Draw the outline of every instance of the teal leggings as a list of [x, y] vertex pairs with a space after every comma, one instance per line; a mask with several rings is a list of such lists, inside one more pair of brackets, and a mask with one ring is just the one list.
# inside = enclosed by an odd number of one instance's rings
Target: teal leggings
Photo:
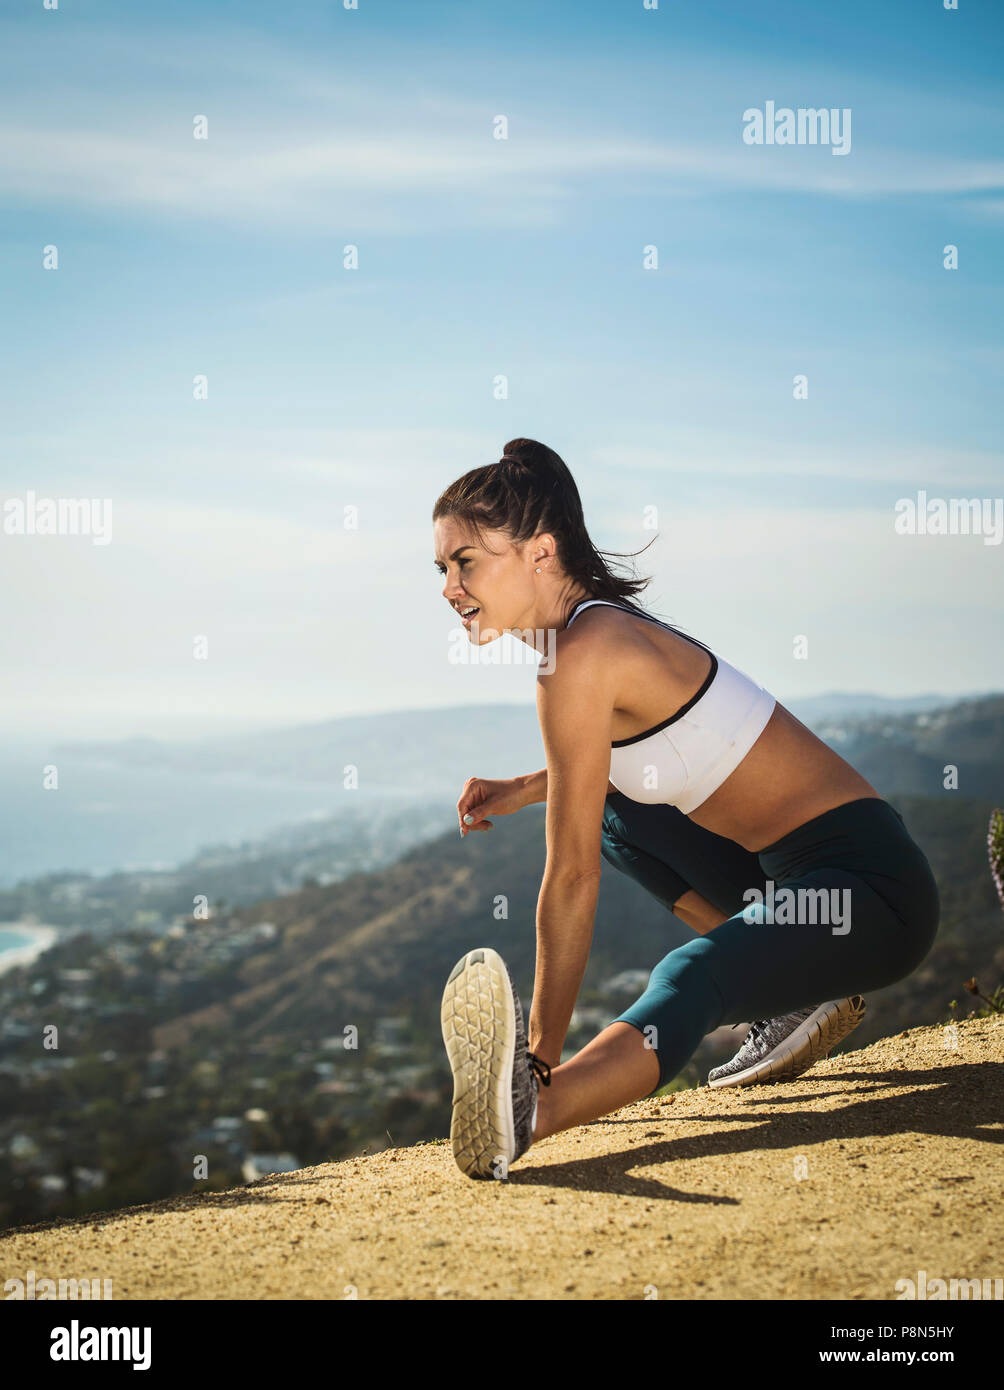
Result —
[[938, 890], [928, 861], [907, 830], [900, 814], [885, 800], [864, 797], [823, 813], [756, 854], [698, 827], [673, 806], [640, 804], [617, 792], [606, 797], [601, 848], [605, 860], [637, 881], [668, 908], [692, 888], [729, 918], [706, 934], [669, 953], [655, 966], [644, 994], [617, 1018], [643, 1031], [657, 1055], [661, 1073], [653, 1094], [681, 1071], [705, 1035], [722, 1025], [766, 1019], [833, 999], [880, 989], [908, 976], [928, 954], [936, 936], [940, 910]]

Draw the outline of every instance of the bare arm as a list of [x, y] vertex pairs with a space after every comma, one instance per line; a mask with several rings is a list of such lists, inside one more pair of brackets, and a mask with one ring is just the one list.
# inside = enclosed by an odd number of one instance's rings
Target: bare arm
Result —
[[527, 1028], [529, 1049], [553, 1066], [560, 1064], [562, 1048], [590, 951], [601, 870], [602, 820], [609, 774], [611, 729], [614, 700], [612, 663], [599, 662], [594, 644], [584, 640], [566, 651], [558, 669], [538, 679], [538, 711], [547, 760], [546, 782], [540, 773], [537, 785], [547, 798], [546, 840], [547, 860], [537, 907], [536, 933], [537, 941], [533, 1002]]
[[[547, 768], [538, 772], [524, 775], [519, 779], [524, 786], [526, 798], [524, 804], [533, 804], [539, 802], [547, 802]], [[608, 779], [607, 788], [607, 795], [615, 793], [619, 790]]]
[[559, 1066], [568, 1028], [585, 971], [591, 945], [600, 878], [599, 872], [577, 879], [565, 878], [558, 872], [545, 871], [537, 905], [537, 948], [531, 1012], [527, 1027], [527, 1043], [529, 1050], [553, 1066]]

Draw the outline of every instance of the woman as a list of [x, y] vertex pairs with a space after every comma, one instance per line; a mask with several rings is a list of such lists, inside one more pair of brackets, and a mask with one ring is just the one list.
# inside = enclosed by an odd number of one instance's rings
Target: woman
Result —
[[[508, 632], [551, 657], [537, 673], [538, 710], [547, 770], [500, 784], [470, 779], [457, 805], [462, 830], [490, 828], [485, 809], [501, 815], [546, 799], [546, 866], [538, 902], [536, 970], [527, 1038], [520, 1004], [505, 962], [489, 947], [469, 952], [456, 964], [444, 990], [441, 1026], [455, 1081], [451, 1138], [458, 1167], [471, 1177], [502, 1176], [533, 1142], [651, 1095], [681, 1071], [705, 1035], [724, 1023], [812, 1017], [817, 999], [845, 1002], [843, 1020], [831, 1018], [827, 1049], [857, 1009], [856, 993], [885, 987], [911, 973], [932, 948], [940, 904], [931, 868], [897, 813], [870, 784], [756, 683], [697, 641], [647, 615], [632, 599], [649, 581], [615, 577], [588, 538], [577, 487], [560, 457], [541, 443], [520, 438], [507, 444], [500, 462], [470, 471], [446, 489], [433, 508], [436, 565], [445, 577], [443, 592], [478, 645]], [[558, 1064], [588, 956], [603, 856], [637, 878], [700, 935], [659, 961], [642, 996], [568, 1062]]]

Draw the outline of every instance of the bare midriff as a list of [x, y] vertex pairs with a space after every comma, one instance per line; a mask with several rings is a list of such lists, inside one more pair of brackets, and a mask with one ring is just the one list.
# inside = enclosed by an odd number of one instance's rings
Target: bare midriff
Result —
[[[748, 754], [715, 792], [689, 815], [695, 824], [736, 842], [749, 851], [758, 852], [819, 815], [856, 799], [880, 797], [873, 786], [781, 704], [777, 704], [764, 730]], [[709, 654], [686, 639], [621, 610], [596, 607], [578, 617], [570, 632], [595, 613], [609, 635], [610, 655], [622, 677], [614, 712], [611, 738], [619, 740], [633, 737], [663, 721], [697, 692], [711, 667]]]
[[690, 814], [690, 819], [704, 828], [739, 843], [745, 849], [758, 852], [824, 812], [861, 798], [880, 798], [876, 788], [781, 705], [777, 703], [767, 726], [748, 754], [716, 791]]

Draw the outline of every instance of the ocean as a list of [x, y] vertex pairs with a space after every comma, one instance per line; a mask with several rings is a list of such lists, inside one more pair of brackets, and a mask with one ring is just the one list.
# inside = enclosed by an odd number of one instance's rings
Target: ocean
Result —
[[[50, 750], [0, 750], [0, 888], [13, 886], [17, 881], [60, 871], [105, 873], [117, 870], [168, 867], [209, 846], [256, 838], [280, 826], [345, 809], [347, 794], [337, 785], [231, 773], [195, 775], [166, 768], [136, 770], [62, 753], [56, 760]], [[55, 760], [58, 767], [59, 790], [44, 790], [42, 768]]]
[[0, 957], [5, 951], [28, 945], [33, 940], [28, 934], [19, 932], [15, 929], [0, 926]]

